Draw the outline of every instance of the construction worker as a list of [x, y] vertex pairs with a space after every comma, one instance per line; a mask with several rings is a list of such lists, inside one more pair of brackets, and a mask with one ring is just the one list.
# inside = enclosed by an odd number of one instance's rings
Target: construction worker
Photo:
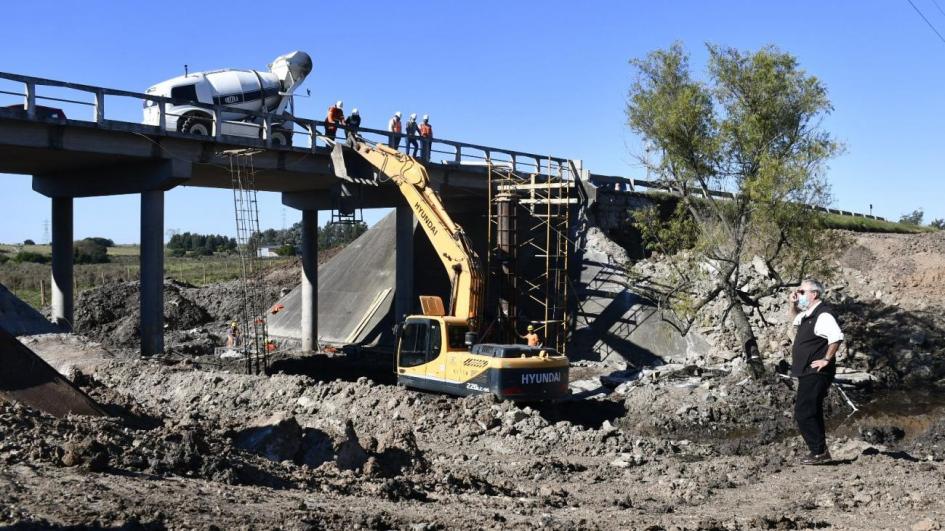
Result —
[[[419, 131], [419, 127], [416, 121], [416, 113], [411, 113], [406, 127], [407, 141], [407, 147], [406, 151], [408, 155], [415, 157], [417, 156], [419, 150], [419, 146], [417, 138]], [[412, 156], [410, 151], [411, 145], [413, 148]]]
[[358, 133], [361, 122], [361, 119], [358, 108], [354, 108], [351, 113], [346, 122], [346, 129], [345, 133], [346, 139], [346, 143], [352, 146], [354, 142], [359, 138]]
[[527, 325], [527, 332], [524, 336], [520, 336], [521, 338], [526, 340], [528, 346], [532, 347], [536, 347], [541, 346], [540, 338], [536, 332], [533, 325]]
[[421, 142], [423, 143], [422, 158], [426, 161], [430, 161], [432, 138], [432, 127], [429, 123], [429, 115], [423, 115], [423, 121], [420, 125], [419, 130], [420, 128]]
[[226, 348], [234, 348], [239, 346], [241, 334], [239, 329], [239, 325], [237, 321], [232, 321], [227, 333]]
[[329, 107], [327, 113], [325, 121], [326, 122], [325, 127], [326, 136], [331, 139], [335, 139], [338, 125], [345, 125], [345, 120], [343, 110], [343, 101], [339, 100], [334, 105]]
[[389, 145], [392, 149], [397, 150], [399, 149], [399, 145], [402, 135], [401, 112], [397, 111], [390, 120], [388, 125], [389, 137]]

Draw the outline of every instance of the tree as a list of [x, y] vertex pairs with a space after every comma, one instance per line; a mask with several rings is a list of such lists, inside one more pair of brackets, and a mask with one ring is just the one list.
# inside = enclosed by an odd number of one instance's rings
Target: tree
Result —
[[929, 226], [940, 230], [945, 229], [945, 219], [939, 218], [932, 220], [929, 224]]
[[[822, 217], [810, 207], [827, 205], [829, 195], [823, 172], [826, 160], [838, 153], [841, 147], [820, 126], [821, 119], [832, 110], [824, 85], [801, 69], [794, 57], [770, 46], [751, 53], [709, 45], [708, 83], [692, 78], [687, 54], [679, 43], [670, 48], [652, 52], [646, 58], [630, 61], [639, 74], [628, 95], [626, 112], [630, 128], [655, 148], [660, 157], [655, 161], [642, 160], [652, 174], [680, 198], [677, 207], [665, 218], [651, 208], [638, 213], [637, 220], [648, 246], [667, 254], [673, 277], [653, 292], [665, 319], [675, 324], [681, 333], [686, 334], [709, 304], [718, 300], [723, 306], [722, 322], [728, 324], [756, 375], [761, 370], [756, 336], [747, 313], [760, 307], [759, 299], [800, 283], [807, 275], [830, 273], [829, 257], [842, 242], [821, 230]], [[765, 280], [749, 284], [748, 267], [757, 255], [768, 271]], [[733, 193], [732, 198], [716, 198], [708, 191], [726, 189]]]
[[101, 237], [91, 237], [85, 239], [96, 243], [105, 247], [114, 247], [115, 245], [114, 241], [110, 239]]
[[899, 220], [900, 224], [917, 225], [915, 226], [921, 225], [924, 215], [923, 209], [919, 208], [910, 213], [902, 215]]
[[107, 253], [107, 246], [103, 245], [101, 241], [94, 239], [87, 238], [74, 243], [74, 262], [80, 264], [105, 263], [110, 261]]
[[35, 245], [35, 242], [31, 239], [26, 239], [25, 241], [24, 239], [23, 245], [27, 245], [31, 246]]

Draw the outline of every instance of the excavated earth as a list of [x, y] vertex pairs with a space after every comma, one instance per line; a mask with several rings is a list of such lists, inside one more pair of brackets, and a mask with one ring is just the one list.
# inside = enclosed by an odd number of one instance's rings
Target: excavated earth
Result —
[[[97, 361], [72, 370], [69, 377], [109, 412], [109, 418], [53, 418], [18, 405], [0, 403], [0, 527], [144, 528], [443, 529], [937, 529], [945, 522], [945, 404], [941, 390], [942, 339], [936, 314], [945, 301], [936, 276], [918, 264], [910, 277], [890, 263], [945, 255], [940, 234], [916, 236], [853, 235], [856, 244], [840, 259], [842, 274], [832, 284], [832, 299], [847, 312], [843, 325], [854, 342], [844, 361], [850, 383], [831, 392], [827, 404], [828, 436], [834, 463], [814, 468], [796, 463], [806, 453], [792, 420], [794, 382], [774, 370], [789, 350], [776, 315], [780, 299], [768, 300], [770, 328], [760, 327], [767, 375], [750, 379], [740, 356], [725, 349], [723, 322], [705, 328], [715, 347], [713, 354], [638, 370], [583, 362], [572, 367], [574, 399], [554, 405], [514, 404], [485, 396], [455, 398], [391, 386], [389, 369], [365, 373], [356, 360], [327, 357], [279, 360], [272, 376], [242, 374], [240, 364], [215, 366], [187, 357], [187, 342], [174, 343], [175, 356], [144, 360], [131, 355], [134, 333], [122, 336], [124, 313], [106, 314], [105, 299], [88, 310], [85, 333], [107, 345], [79, 336], [26, 338], [38, 352], [44, 344], [87, 346]], [[170, 333], [182, 333], [225, 320], [226, 286], [195, 288], [170, 283], [165, 286], [175, 314]], [[111, 301], [134, 299], [134, 288], [116, 287]], [[893, 281], [905, 287], [900, 295], [875, 294]], [[653, 274], [660, 264], [643, 262], [634, 268]]]

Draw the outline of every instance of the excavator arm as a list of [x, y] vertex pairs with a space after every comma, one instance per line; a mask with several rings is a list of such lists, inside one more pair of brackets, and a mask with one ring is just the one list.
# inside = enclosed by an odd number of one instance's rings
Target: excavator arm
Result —
[[448, 315], [466, 319], [472, 331], [477, 331], [481, 311], [483, 283], [479, 260], [462, 228], [454, 222], [446, 211], [438, 194], [431, 186], [426, 168], [414, 158], [382, 144], [372, 145], [362, 142], [355, 142], [353, 150], [398, 186], [401, 193], [411, 208], [446, 270], [451, 282], [451, 290]]

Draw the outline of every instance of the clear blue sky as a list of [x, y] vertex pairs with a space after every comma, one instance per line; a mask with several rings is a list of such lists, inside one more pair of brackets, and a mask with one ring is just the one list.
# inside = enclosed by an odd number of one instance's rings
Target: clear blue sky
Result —
[[[429, 113], [437, 136], [580, 159], [592, 172], [641, 177], [631, 153], [639, 151], [639, 141], [625, 126], [624, 103], [633, 76], [628, 60], [680, 40], [692, 53], [694, 66], [703, 71], [706, 41], [751, 50], [771, 43], [797, 56], [805, 69], [824, 80], [836, 110], [823, 125], [847, 146], [847, 152], [831, 162], [829, 175], [837, 208], [866, 211], [871, 202], [876, 213], [893, 219], [922, 206], [927, 219], [945, 217], [942, 132], [945, 113], [945, 46], [905, 0], [823, 2], [693, 1], [682, 2], [604, 1], [346, 2], [211, 2], [35, 1], [4, 4], [4, 45], [0, 47], [0, 70], [137, 91], [181, 73], [186, 62], [193, 71], [226, 67], [263, 68], [277, 55], [297, 49], [311, 53], [316, 68], [303, 87], [311, 90], [312, 99], [298, 99], [298, 114], [321, 119], [329, 102], [343, 98], [348, 109], [358, 106], [367, 126], [382, 128], [393, 111]], [[167, 193], [165, 228], [230, 234], [234, 232], [229, 191], [181, 187]], [[43, 238], [43, 223], [49, 216], [49, 200], [32, 191], [29, 176], [0, 175], [0, 242]], [[138, 242], [138, 196], [76, 199], [75, 237], [106, 236], [121, 242]], [[283, 208], [278, 194], [262, 194], [261, 225], [276, 227], [299, 220], [299, 212]], [[944, 34], [945, 17], [932, 0], [912, 0]], [[140, 120], [140, 107], [128, 105], [127, 120]], [[86, 108], [65, 108], [73, 116], [91, 112]], [[12, 97], [0, 96], [0, 104], [15, 103]]]

